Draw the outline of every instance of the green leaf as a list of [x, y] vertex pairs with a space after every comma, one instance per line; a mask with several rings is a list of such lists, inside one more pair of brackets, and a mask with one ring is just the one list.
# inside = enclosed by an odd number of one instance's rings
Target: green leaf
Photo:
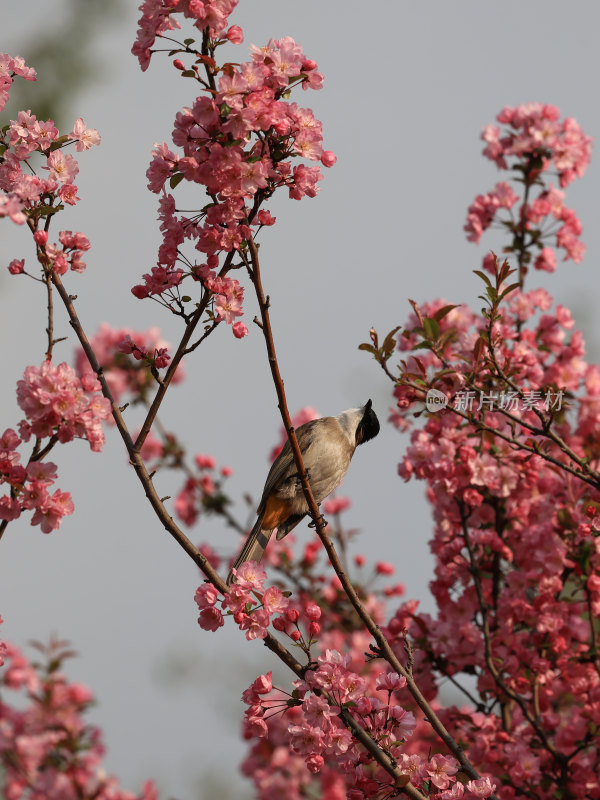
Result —
[[430, 342], [429, 341], [425, 341], [416, 345], [412, 348], [411, 347], [412, 351], [423, 349], [432, 350], [432, 346]]
[[505, 289], [503, 290], [498, 299], [499, 302], [503, 300], [506, 295], [507, 295], [516, 289], [520, 288], [520, 283], [516, 283], [512, 284]]
[[56, 206], [52, 206], [48, 205], [40, 207], [35, 210], [35, 215], [38, 217], [48, 217], [64, 209], [64, 205], [62, 204]]
[[438, 341], [438, 345], [440, 349], [444, 349], [447, 344], [451, 341], [456, 340], [456, 333], [455, 329], [450, 329], [439, 336]]
[[425, 334], [429, 340], [434, 340], [439, 337], [440, 331], [439, 324], [435, 319], [431, 318], [424, 318], [424, 326]]
[[377, 352], [376, 348], [372, 345], [368, 343], [363, 343], [358, 346], [358, 350], [363, 350], [375, 355]]
[[473, 270], [474, 274], [478, 275], [487, 285], [491, 287], [491, 282], [488, 276], [483, 272], [479, 270]]
[[191, 301], [191, 297], [187, 295], [183, 295], [181, 299], [183, 303], [189, 302]]
[[173, 174], [170, 179], [169, 182], [171, 189], [175, 189], [178, 184], [182, 181], [184, 177], [183, 173], [179, 172]]
[[194, 43], [195, 41], [195, 39], [191, 38], [187, 38], [182, 42], [187, 46], [188, 46]]
[[418, 366], [422, 376], [426, 376], [426, 369], [422, 360], [416, 356], [415, 355], [414, 360]]
[[451, 304], [443, 307], [436, 312], [433, 316], [434, 319], [439, 322], [451, 311], [456, 308], [459, 307], [458, 304]]
[[59, 149], [68, 142], [71, 141], [68, 135], [64, 135], [53, 141], [49, 148], [47, 152], [51, 152]]
[[196, 77], [196, 73], [192, 70], [184, 70], [180, 73], [183, 77], [190, 78], [194, 78]]
[[381, 348], [381, 353], [384, 359], [388, 360], [394, 351], [396, 346], [396, 340], [395, 336], [402, 326], [398, 326], [388, 333], [385, 339]]
[[474, 347], [473, 356], [475, 362], [479, 361], [480, 358], [483, 351], [484, 345], [485, 344], [482, 338], [483, 337], [479, 337], [476, 342]]
[[497, 303], [498, 299], [498, 295], [497, 290], [490, 285], [491, 286], [488, 286], [486, 290], [486, 294], [493, 304]]

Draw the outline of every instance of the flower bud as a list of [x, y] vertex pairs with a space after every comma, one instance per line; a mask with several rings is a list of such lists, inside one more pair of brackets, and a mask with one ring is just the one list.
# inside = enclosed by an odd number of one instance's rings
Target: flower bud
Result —
[[243, 31], [241, 27], [237, 25], [233, 25], [227, 30], [226, 36], [229, 41], [234, 44], [241, 44], [244, 40], [244, 36]]

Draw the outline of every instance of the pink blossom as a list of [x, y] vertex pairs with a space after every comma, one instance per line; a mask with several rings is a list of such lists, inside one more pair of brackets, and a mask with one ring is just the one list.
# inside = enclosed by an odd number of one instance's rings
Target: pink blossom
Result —
[[239, 339], [244, 337], [248, 335], [248, 328], [243, 322], [237, 322], [232, 325], [232, 330], [235, 337]]
[[282, 613], [287, 607], [289, 600], [286, 598], [278, 587], [269, 587], [264, 593], [262, 599], [263, 606], [265, 610], [270, 615], [277, 613]]
[[207, 607], [202, 609], [198, 619], [198, 623], [202, 629], [209, 631], [214, 632], [224, 625], [224, 619], [220, 610], [214, 607]]
[[376, 682], [376, 688], [386, 690], [390, 692], [394, 691], [398, 691], [406, 686], [406, 679], [395, 672], [386, 672], [379, 675]]
[[227, 30], [226, 35], [227, 39], [234, 44], [241, 44], [244, 40], [243, 29], [237, 25], [233, 25]]
[[465, 789], [476, 797], [488, 798], [495, 790], [497, 786], [492, 783], [490, 777], [485, 777], [467, 782]]
[[13, 259], [10, 263], [8, 267], [9, 272], [14, 275], [23, 273], [24, 269], [25, 259]]
[[0, 519], [9, 522], [18, 518], [21, 513], [21, 506], [17, 499], [13, 499], [8, 495], [4, 495], [0, 497]]
[[50, 179], [54, 179], [64, 184], [72, 184], [75, 177], [79, 170], [77, 163], [73, 156], [66, 155], [60, 150], [51, 152], [47, 159], [47, 164], [46, 168], [50, 171]]
[[213, 584], [209, 582], [204, 582], [197, 590], [194, 599], [200, 609], [213, 607], [219, 599], [219, 592]]
[[447, 789], [450, 784], [450, 776], [455, 775], [458, 769], [458, 762], [454, 758], [436, 754], [430, 760], [427, 768], [427, 772], [432, 783], [439, 789]]
[[244, 563], [234, 571], [236, 582], [238, 586], [248, 590], [253, 590], [262, 591], [264, 582], [267, 576], [265, 570], [255, 561], [249, 561]]
[[337, 497], [327, 499], [323, 504], [323, 509], [326, 514], [339, 514], [351, 507], [352, 501], [348, 498], [339, 496]]
[[240, 629], [246, 631], [246, 639], [253, 640], [257, 638], [264, 639], [267, 634], [267, 629], [269, 622], [269, 616], [268, 612], [262, 609], [257, 609], [248, 614], [244, 614], [239, 624]]
[[43, 533], [49, 533], [59, 527], [62, 521], [63, 516], [72, 514], [74, 510], [74, 505], [72, 501], [70, 493], [61, 491], [58, 489], [50, 496], [48, 494], [41, 504], [37, 506], [31, 520], [31, 525], [40, 525], [41, 529]]
[[96, 146], [100, 144], [101, 138], [97, 130], [92, 128], [86, 128], [85, 124], [82, 118], [78, 118], [75, 123], [72, 132], [68, 135], [70, 139], [77, 141], [75, 148], [76, 151], [79, 152], [90, 149], [92, 146]]

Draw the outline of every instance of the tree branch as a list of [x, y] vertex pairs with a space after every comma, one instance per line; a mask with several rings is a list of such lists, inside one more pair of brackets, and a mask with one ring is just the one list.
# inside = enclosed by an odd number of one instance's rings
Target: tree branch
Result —
[[[283, 384], [276, 355], [267, 300], [263, 291], [257, 246], [251, 237], [248, 241], [250, 262], [246, 264], [254, 285], [260, 309], [262, 326], [270, 366], [282, 419], [286, 430], [311, 517], [317, 532], [325, 548], [331, 564], [355, 610], [366, 628], [374, 638], [382, 656], [397, 673], [405, 677], [410, 693], [439, 737], [459, 761], [464, 772], [473, 780], [480, 777], [461, 747], [452, 737], [419, 689], [411, 674], [399, 661], [379, 627], [369, 615], [344, 570], [325, 528], [324, 522], [312, 493], [295, 432], [291, 422]], [[388, 771], [385, 764], [380, 764]]]

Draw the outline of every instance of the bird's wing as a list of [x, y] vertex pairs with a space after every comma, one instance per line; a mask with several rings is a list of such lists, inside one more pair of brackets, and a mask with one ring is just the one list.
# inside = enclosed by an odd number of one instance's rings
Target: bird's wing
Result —
[[[271, 493], [292, 476], [298, 473], [289, 441], [286, 441], [282, 450], [272, 465], [267, 477], [258, 511], [261, 514], [266, 500]], [[305, 453], [314, 437], [315, 433], [315, 426], [322, 422], [323, 418], [312, 420], [300, 426], [296, 431], [296, 435], [301, 452]]]

